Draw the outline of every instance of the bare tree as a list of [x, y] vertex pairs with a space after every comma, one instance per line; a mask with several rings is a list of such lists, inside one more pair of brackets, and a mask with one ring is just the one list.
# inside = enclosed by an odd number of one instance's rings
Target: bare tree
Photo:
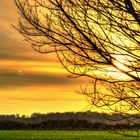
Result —
[[46, 53], [55, 52], [65, 69], [72, 74], [71, 77], [76, 77], [85, 76], [92, 79], [92, 86], [81, 89], [81, 93], [89, 97], [92, 106], [109, 111], [120, 113], [129, 113], [131, 114], [136, 113], [140, 114], [140, 41], [140, 0], [14, 0], [20, 14], [18, 31], [24, 36], [27, 41], [31, 43], [33, 48], [40, 53]]

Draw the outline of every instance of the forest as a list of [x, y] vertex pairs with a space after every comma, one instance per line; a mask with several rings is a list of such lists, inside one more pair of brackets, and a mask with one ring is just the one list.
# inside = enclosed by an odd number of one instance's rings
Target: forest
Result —
[[20, 115], [19, 114], [13, 115], [0, 115], [0, 129], [3, 130], [108, 130], [113, 130], [128, 129], [126, 130], [133, 129], [140, 129], [140, 120], [139, 122], [140, 115], [137, 114], [133, 115], [133, 117], [128, 114], [124, 115], [118, 114], [110, 114], [94, 112], [86, 111], [88, 112], [78, 112], [52, 113], [44, 114], [38, 113], [34, 113], [30, 116]]

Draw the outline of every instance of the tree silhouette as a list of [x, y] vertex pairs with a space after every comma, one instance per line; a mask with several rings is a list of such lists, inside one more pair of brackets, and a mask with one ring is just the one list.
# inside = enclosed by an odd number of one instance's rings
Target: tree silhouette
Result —
[[140, 66], [140, 1], [136, 0], [65, 0], [15, 0], [15, 3], [18, 9], [20, 15], [19, 22], [19, 27], [16, 28], [32, 46], [35, 50], [41, 53], [48, 53], [55, 52], [57, 55], [61, 63], [67, 71], [71, 73], [71, 77], [76, 77], [85, 76], [91, 78], [92, 82], [89, 87], [82, 88], [80, 92], [88, 97], [89, 97], [92, 106], [106, 110], [109, 109], [109, 111], [127, 114], [128, 113], [140, 113]]

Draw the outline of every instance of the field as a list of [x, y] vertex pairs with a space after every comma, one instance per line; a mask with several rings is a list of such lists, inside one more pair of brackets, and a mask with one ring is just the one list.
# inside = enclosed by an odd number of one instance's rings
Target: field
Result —
[[112, 134], [106, 131], [30, 131], [26, 130], [28, 131], [0, 131], [0, 140], [139, 140], [139, 138], [137, 137], [131, 137], [123, 136], [115, 134]]

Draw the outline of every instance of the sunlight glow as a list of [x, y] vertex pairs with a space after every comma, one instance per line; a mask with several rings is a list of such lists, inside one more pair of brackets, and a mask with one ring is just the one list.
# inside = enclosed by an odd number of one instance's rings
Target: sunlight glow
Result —
[[130, 69], [126, 66], [124, 65], [127, 64], [129, 62], [125, 55], [116, 55], [115, 58], [116, 56], [116, 60], [114, 60], [114, 64], [121, 69], [125, 71], [129, 71]]

